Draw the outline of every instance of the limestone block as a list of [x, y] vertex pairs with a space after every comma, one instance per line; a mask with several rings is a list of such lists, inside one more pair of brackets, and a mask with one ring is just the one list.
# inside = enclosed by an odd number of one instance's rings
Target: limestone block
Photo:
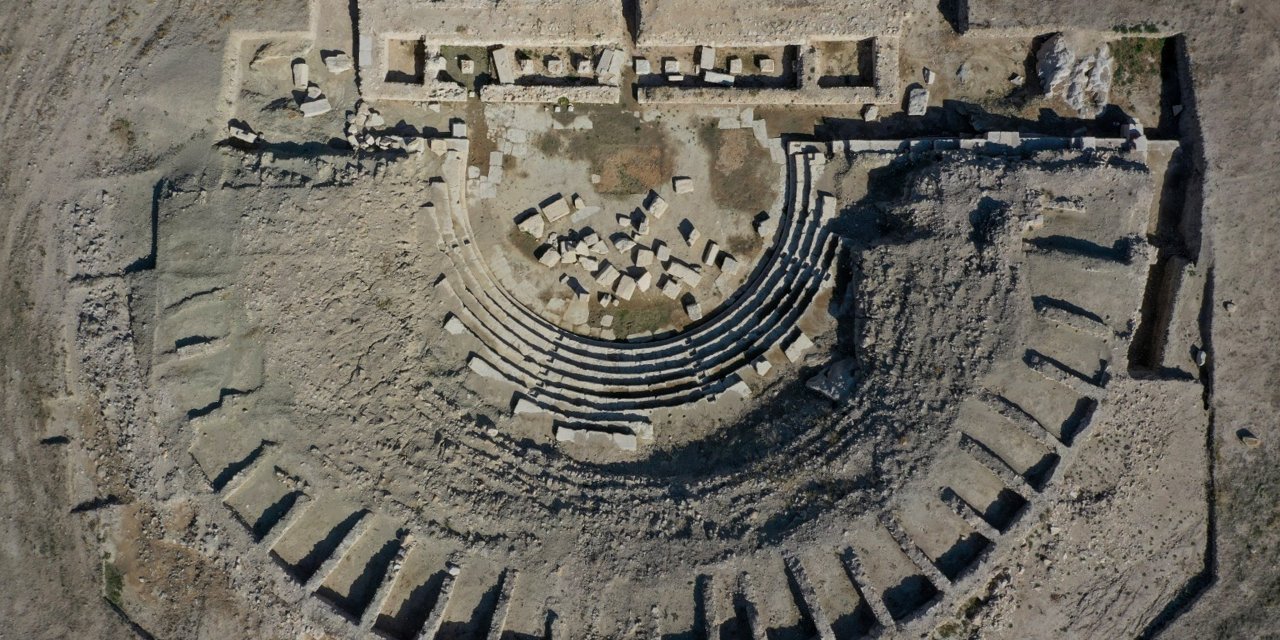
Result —
[[652, 273], [645, 271], [636, 278], [636, 285], [640, 292], [648, 292], [652, 285]]
[[331, 107], [327, 98], [322, 97], [318, 99], [303, 103], [300, 107], [304, 117], [313, 117], [321, 115], [330, 111]]
[[713, 240], [708, 240], [704, 249], [702, 260], [703, 264], [710, 266], [715, 265], [720, 253], [719, 245]]
[[767, 375], [772, 369], [772, 363], [766, 358], [762, 356], [752, 362], [752, 366], [757, 375], [762, 377]]
[[728, 72], [733, 75], [740, 75], [743, 71], [743, 63], [741, 58], [736, 56], [732, 56], [727, 59]]
[[674, 58], [665, 58], [663, 61], [663, 73], [668, 74], [677, 74], [681, 73], [681, 65], [680, 61]]
[[714, 47], [707, 46], [703, 45], [699, 49], [698, 65], [705, 70], [714, 69], [716, 65], [716, 52]]
[[580, 257], [578, 260], [578, 264], [585, 270], [590, 273], [594, 273], [598, 270], [600, 265], [599, 260], [593, 257]]
[[661, 241], [655, 241], [653, 247], [658, 261], [664, 263], [671, 259], [670, 247]]
[[538, 256], [539, 262], [548, 267], [553, 267], [559, 264], [561, 260], [561, 254], [549, 245], [543, 245]]
[[691, 320], [696, 321], [700, 320], [703, 316], [701, 307], [700, 305], [693, 296], [687, 296], [684, 302], [684, 309]]
[[452, 138], [467, 138], [467, 127], [465, 123], [461, 121], [454, 121], [451, 125], [450, 129]]
[[651, 190], [645, 200], [645, 208], [652, 217], [657, 220], [661, 219], [668, 209], [668, 202], [660, 196], [656, 191]]
[[846, 399], [853, 387], [854, 381], [853, 372], [855, 365], [854, 359], [846, 358], [832, 363], [808, 381], [806, 386], [812, 390], [819, 393], [836, 402], [841, 402]]
[[600, 316], [600, 326], [604, 328], [608, 328], [612, 326], [614, 320], [614, 316], [610, 314]]
[[565, 74], [565, 62], [558, 57], [551, 57], [547, 59], [546, 64], [548, 75], [555, 76], [560, 76]]
[[636, 246], [636, 242], [628, 235], [624, 233], [617, 233], [610, 237], [615, 247], [619, 252], [626, 253]]
[[663, 275], [659, 282], [659, 289], [664, 295], [673, 300], [677, 299], [681, 292], [681, 287], [680, 283], [669, 275]]
[[760, 71], [765, 74], [772, 74], [776, 72], [776, 62], [771, 58], [766, 56], [762, 56], [756, 61]]
[[306, 62], [299, 61], [292, 64], [292, 77], [295, 88], [304, 89], [308, 87], [309, 83], [309, 68]]
[[870, 122], [878, 121], [879, 113], [879, 107], [874, 104], [869, 104], [864, 107], [862, 114], [864, 120]]
[[592, 64], [590, 60], [585, 58], [577, 62], [576, 69], [576, 73], [580, 76], [590, 76], [593, 72]]
[[443, 326], [444, 326], [445, 330], [452, 335], [457, 335], [466, 332], [466, 327], [456, 315], [452, 313], [449, 313]]
[[607, 287], [612, 287], [614, 283], [618, 280], [621, 274], [613, 265], [605, 261], [595, 275], [596, 282], [602, 286]]
[[907, 114], [910, 116], [923, 116], [927, 111], [929, 100], [929, 91], [922, 86], [918, 85], [913, 85], [908, 91]]
[[[499, 47], [491, 52], [492, 65], [497, 76], [499, 83], [504, 84], [512, 84], [517, 80], [518, 76], [514, 50], [508, 47]], [[530, 69], [527, 73], [532, 72], [532, 62], [526, 59], [523, 63], [528, 63]]]
[[709, 84], [724, 86], [732, 86], [736, 80], [733, 75], [707, 70], [703, 70], [703, 80]]
[[460, 71], [463, 75], [474, 75], [475, 71], [475, 61], [464, 55], [458, 57], [458, 64]]
[[543, 204], [541, 208], [543, 215], [551, 222], [555, 222], [569, 215], [571, 211], [568, 201], [561, 194], [556, 194], [551, 200]]
[[646, 247], [641, 247], [636, 251], [634, 265], [637, 267], [645, 268], [649, 266], [653, 263], [655, 255], [653, 251]]
[[776, 232], [777, 226], [777, 222], [775, 218], [764, 213], [760, 218], [758, 218], [755, 225], [757, 232], [761, 237], [766, 238], [771, 236]]
[[695, 267], [673, 259], [667, 266], [667, 271], [669, 275], [679, 280], [683, 283], [691, 288], [696, 288], [701, 281], [702, 275]]
[[622, 300], [630, 300], [636, 289], [636, 282], [630, 275], [622, 275], [617, 280], [614, 290], [615, 295]]
[[504, 380], [503, 375], [494, 367], [489, 362], [477, 355], [472, 355], [468, 360], [468, 367], [483, 378], [494, 380]]
[[653, 72], [650, 62], [645, 58], [641, 57], [637, 57], [633, 59], [634, 70], [637, 75], [647, 75]]
[[740, 263], [730, 255], [722, 252], [720, 267], [723, 272], [727, 274], [733, 275], [737, 274], [740, 269]]
[[803, 332], [797, 332], [796, 335], [784, 349], [784, 354], [791, 363], [798, 363], [803, 357], [804, 353], [813, 347], [813, 343], [809, 337]]
[[743, 380], [739, 380], [729, 387], [727, 391], [734, 393], [742, 397], [747, 398], [751, 397], [752, 393], [750, 386]]
[[692, 193], [694, 187], [692, 178], [683, 176], [677, 176], [672, 179], [673, 190], [678, 194]]
[[353, 69], [353, 60], [347, 53], [339, 51], [331, 53], [322, 59], [331, 74], [339, 74]]

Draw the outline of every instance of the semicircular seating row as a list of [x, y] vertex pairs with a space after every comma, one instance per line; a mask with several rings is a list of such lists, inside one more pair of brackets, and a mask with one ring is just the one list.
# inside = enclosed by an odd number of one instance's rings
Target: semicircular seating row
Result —
[[446, 324], [460, 322], [481, 346], [469, 356], [469, 366], [480, 375], [507, 381], [520, 388], [512, 402], [516, 413], [548, 413], [563, 426], [630, 433], [641, 439], [652, 439], [651, 411], [711, 399], [727, 392], [751, 394], [740, 373], [776, 346], [795, 354], [811, 343], [797, 326], [821, 290], [833, 286], [832, 268], [839, 244], [827, 225], [837, 212], [834, 196], [818, 193], [812, 185], [825, 166], [825, 155], [813, 152], [791, 154], [781, 172], [787, 188], [786, 201], [773, 241], [744, 285], [706, 319], [683, 331], [640, 341], [610, 341], [579, 334], [561, 328], [521, 303], [496, 279], [476, 247], [465, 203], [465, 148], [448, 154], [444, 170], [450, 175], [446, 205], [433, 207], [445, 250], [457, 270], [454, 276], [440, 279], [436, 287], [452, 293], [459, 305]]

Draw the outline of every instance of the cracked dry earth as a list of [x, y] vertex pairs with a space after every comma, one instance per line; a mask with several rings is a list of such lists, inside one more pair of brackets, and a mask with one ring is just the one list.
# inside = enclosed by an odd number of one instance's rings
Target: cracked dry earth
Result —
[[[1267, 510], [1242, 518], [1230, 506], [1273, 497], [1264, 476], [1223, 492], [1223, 469], [1239, 474], [1241, 450], [1276, 439], [1257, 421], [1217, 434], [1207, 318], [1257, 313], [1220, 294], [1241, 284], [1213, 270], [1217, 218], [1207, 213], [1202, 134], [1192, 116], [1142, 153], [1127, 144], [1037, 146], [1031, 133], [1070, 140], [1060, 123], [1020, 121], [1027, 145], [950, 143], [984, 138], [945, 128], [911, 139], [923, 124], [893, 113], [882, 134], [768, 122], [772, 152], [751, 151], [774, 181], [764, 211], [776, 222], [735, 289], [677, 330], [626, 341], [575, 331], [514, 293], [537, 258], [475, 245], [502, 240], [469, 183], [467, 167], [488, 157], [483, 104], [456, 108], [473, 135], [448, 135], [443, 153], [351, 151], [322, 126], [286, 119], [287, 142], [228, 144], [220, 113], [182, 90], [236, 81], [221, 58], [225, 32], [350, 38], [344, 7], [319, 1], [294, 13], [232, 4], [221, 17], [167, 4], [153, 16], [92, 5], [44, 8], [115, 34], [95, 52], [126, 69], [107, 93], [125, 97], [153, 126], [78, 142], [39, 124], [29, 140], [0, 130], [14, 151], [90, 148], [95, 166], [4, 162], [4, 198], [15, 203], [5, 239], [4, 325], [5, 513], [3, 637], [326, 638], [771, 638], [1267, 637], [1267, 569], [1235, 586], [1221, 564], [1268, 554]], [[7, 26], [0, 63], [56, 88], [69, 106], [99, 98], [32, 63], [30, 44]], [[6, 124], [47, 113], [84, 125], [86, 114], [22, 88], [4, 103]], [[933, 3], [915, 3], [903, 39], [957, 37]], [[69, 62], [82, 45], [55, 17], [21, 16]], [[716, 160], [673, 129], [702, 122], [696, 104], [665, 121], [674, 157]], [[1204, 606], [1241, 591], [1263, 605], [1221, 610], [1235, 625], [1215, 628]], [[731, 215], [700, 195], [679, 216]], [[355, 111], [355, 85], [331, 91], [337, 111]], [[584, 112], [598, 124], [630, 114], [606, 107]], [[538, 194], [498, 192], [502, 203], [569, 187], [537, 184]], [[546, 157], [519, 165], [533, 184]], [[502, 118], [533, 120], [518, 107], [502, 106]], [[1178, 38], [1179, 56], [1205, 45]], [[975, 17], [999, 2], [973, 2]]]

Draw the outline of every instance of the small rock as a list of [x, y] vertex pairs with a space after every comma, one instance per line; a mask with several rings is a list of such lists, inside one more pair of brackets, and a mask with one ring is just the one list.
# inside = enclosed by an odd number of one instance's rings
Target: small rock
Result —
[[1241, 430], [1238, 435], [1239, 439], [1241, 443], [1251, 448], [1257, 448], [1261, 446], [1262, 442], [1259, 438], [1247, 430]]
[[869, 104], [864, 107], [862, 114], [864, 121], [871, 122], [878, 120], [879, 114], [879, 109], [877, 105], [873, 104]]
[[936, 78], [936, 73], [927, 67], [922, 69], [922, 74], [926, 85], [931, 85], [935, 82]]

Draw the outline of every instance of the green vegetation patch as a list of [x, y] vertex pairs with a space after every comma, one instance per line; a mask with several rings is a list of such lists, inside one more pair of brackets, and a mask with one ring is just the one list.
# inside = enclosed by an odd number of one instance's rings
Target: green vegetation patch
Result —
[[1167, 39], [1159, 38], [1130, 37], [1117, 40], [1109, 45], [1115, 61], [1115, 79], [1117, 84], [1123, 85], [1131, 84], [1144, 77], [1159, 76], [1163, 50]]

